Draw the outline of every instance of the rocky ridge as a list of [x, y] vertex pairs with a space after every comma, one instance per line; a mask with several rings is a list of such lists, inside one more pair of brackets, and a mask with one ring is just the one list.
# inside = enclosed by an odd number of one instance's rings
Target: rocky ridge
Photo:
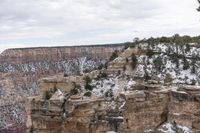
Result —
[[[80, 76], [64, 77], [61, 74], [54, 77], [48, 77], [40, 80], [40, 95], [30, 100], [33, 106], [28, 117], [33, 121], [28, 125], [32, 125], [31, 129], [36, 132], [64, 132], [66, 131], [76, 133], [82, 132], [85, 133], [113, 132], [126, 133], [156, 132], [167, 133], [186, 132], [184, 133], [195, 132], [199, 132], [199, 121], [198, 114], [200, 110], [198, 109], [199, 103], [199, 95], [200, 93], [198, 85], [198, 69], [195, 69], [195, 73], [181, 73], [182, 69], [186, 69], [188, 72], [192, 70], [192, 67], [184, 68], [185, 62], [185, 60], [192, 64], [193, 60], [189, 57], [190, 52], [195, 53], [194, 51], [199, 50], [191, 48], [196, 46], [192, 45], [186, 57], [181, 56], [177, 56], [184, 61], [180, 63], [178, 67], [176, 65], [175, 59], [169, 55], [166, 51], [169, 47], [175, 50], [179, 49], [176, 45], [160, 44], [152, 47], [147, 44], [139, 44], [133, 48], [129, 48], [123, 51], [118, 53], [118, 57], [106, 64], [106, 68], [98, 71], [93, 71]], [[198, 59], [194, 66], [198, 68]], [[195, 86], [191, 83], [195, 77]], [[164, 66], [163, 61], [167, 62], [168, 65]], [[164, 57], [157, 61], [159, 56]], [[88, 76], [92, 79], [86, 80]], [[149, 50], [152, 54], [147, 54]], [[182, 54], [177, 51], [174, 53]], [[184, 77], [188, 75], [188, 79]], [[166, 76], [170, 74], [172, 76]]]

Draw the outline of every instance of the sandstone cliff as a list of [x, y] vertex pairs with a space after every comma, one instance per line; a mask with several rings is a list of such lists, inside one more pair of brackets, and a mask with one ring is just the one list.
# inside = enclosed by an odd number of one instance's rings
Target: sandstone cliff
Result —
[[86, 46], [80, 47], [82, 46], [72, 47], [63, 47], [41, 48], [36, 48], [14, 49], [10, 49], [3, 52], [0, 56], [0, 72], [3, 74], [7, 73], [11, 74], [7, 77], [14, 81], [9, 83], [13, 85], [12, 87], [10, 84], [10, 88], [14, 88], [17, 89], [26, 95], [34, 95], [37, 91], [37, 80], [48, 75], [53, 75], [59, 73], [66, 73], [66, 75], [75, 74], [79, 74], [85, 71], [93, 69], [103, 64], [107, 61], [114, 50], [120, 50], [122, 46], [120, 45], [101, 45], [99, 46]]
[[[41, 86], [40, 84], [41, 95], [35, 98], [32, 102], [33, 106], [29, 115], [32, 121], [32, 129], [36, 132], [57, 132], [92, 133], [107, 132], [111, 131], [121, 133], [171, 133], [182, 132], [186, 133], [195, 132], [199, 132], [199, 120], [198, 116], [199, 110], [198, 108], [199, 92], [198, 86], [192, 86], [180, 85], [181, 83], [190, 84], [193, 77], [197, 77], [198, 73], [187, 73], [189, 77], [187, 78], [176, 78], [174, 75], [181, 77], [185, 76], [186, 72], [182, 73], [183, 65], [179, 62], [181, 64], [179, 69], [175, 68], [172, 60], [165, 50], [167, 46], [162, 44], [153, 47], [154, 53], [149, 57], [147, 53], [148, 49], [148, 45], [144, 44], [139, 44], [133, 48], [129, 48], [123, 51], [119, 52], [117, 57], [110, 62], [106, 64], [106, 67], [99, 71], [71, 77], [70, 76], [64, 77], [60, 76], [48, 77], [40, 80]], [[62, 92], [62, 99], [51, 89], [53, 88]], [[166, 80], [166, 73], [173, 74], [170, 79]], [[84, 79], [88, 74], [92, 80], [88, 80], [88, 84]], [[162, 62], [166, 62], [171, 65], [164, 66]], [[190, 58], [185, 56], [186, 60], [190, 60]], [[75, 89], [76, 95], [71, 91]], [[164, 70], [159, 69], [160, 65]], [[53, 94], [49, 96], [49, 91]], [[165, 57], [158, 60], [159, 57]], [[49, 98], [45, 97], [47, 93]], [[188, 71], [192, 68], [189, 67], [187, 71]], [[159, 47], [166, 47], [162, 49]], [[199, 61], [195, 63], [198, 65]], [[57, 95], [57, 101], [55, 96], [55, 95]], [[54, 102], [59, 102], [55, 104]], [[61, 106], [62, 104], [66, 106]]]
[[[65, 78], [57, 76], [54, 80], [53, 77], [42, 79], [46, 81], [48, 78], [48, 83], [42, 82], [41, 94], [45, 94], [44, 87], [46, 91], [51, 91], [51, 86], [48, 86], [49, 82], [53, 83], [57, 83], [57, 90], [48, 101], [44, 95], [42, 95], [31, 99], [31, 111], [29, 115], [30, 121], [29, 121], [33, 131], [36, 132], [52, 133], [56, 132], [89, 133], [96, 133], [112, 131], [120, 133], [168, 133], [185, 132], [183, 133], [195, 132], [199, 132], [199, 120], [198, 116], [199, 110], [199, 87], [189, 86], [165, 86], [149, 82], [131, 83], [129, 82], [128, 90], [117, 91], [121, 93], [114, 93], [108, 96], [97, 93], [99, 88], [94, 88], [93, 92], [91, 97], [84, 96], [84, 90], [77, 95], [70, 95], [70, 86], [67, 90], [62, 88], [63, 82], [68, 84], [75, 81], [69, 77]], [[111, 79], [116, 76], [122, 80], [122, 77], [116, 75], [114, 76], [108, 76]], [[109, 83], [108, 81], [105, 81], [104, 88], [106, 89], [105, 85]], [[123, 88], [127, 86], [119, 86]], [[61, 80], [62, 82], [56, 82]], [[122, 85], [122, 82], [118, 83]], [[118, 86], [117, 82], [115, 85]]]
[[[119, 45], [105, 45], [87, 46], [65, 47], [59, 47], [37, 48], [9, 49], [3, 52], [0, 56], [0, 105], [3, 110], [4, 111], [0, 111], [1, 115], [0, 129], [4, 130], [5, 127], [12, 131], [12, 126], [16, 124], [20, 129], [24, 128], [27, 112], [24, 107], [27, 96], [32, 96], [38, 93], [38, 79], [51, 75], [62, 73], [62, 76], [67, 75], [80, 74], [84, 71], [89, 71], [96, 68], [105, 63], [109, 59], [114, 50], [119, 50], [123, 47], [120, 43]], [[12, 110], [20, 111], [22, 115], [18, 116], [19, 114], [15, 112], [16, 116], [12, 114]], [[20, 117], [20, 123], [18, 122], [17, 116]]]

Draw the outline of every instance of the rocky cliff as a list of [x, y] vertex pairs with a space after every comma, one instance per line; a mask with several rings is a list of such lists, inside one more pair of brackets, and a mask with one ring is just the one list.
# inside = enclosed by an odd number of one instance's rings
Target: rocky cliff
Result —
[[[64, 73], [67, 75], [77, 74], [81, 74], [85, 71], [88, 71], [94, 69], [103, 64], [109, 59], [114, 50], [119, 50], [123, 47], [120, 45], [104, 45], [96, 46], [86, 46], [80, 47], [82, 46], [72, 47], [63, 47], [41, 48], [35, 48], [13, 49], [9, 49], [3, 52], [0, 56], [0, 69], [1, 75], [6, 75], [6, 78], [1, 78], [0, 80], [10, 78], [12, 82], [10, 80], [10, 88], [16, 89], [22, 93], [26, 95], [34, 95], [37, 91], [37, 80], [48, 75], [53, 75], [59, 73]], [[4, 86], [6, 85], [2, 85], [2, 87]]]
[[[153, 46], [146, 44], [139, 44], [131, 48], [127, 49], [117, 53], [116, 58], [106, 64], [106, 67], [100, 70], [94, 71], [77, 76], [72, 76], [63, 77], [59, 75], [51, 77], [44, 78], [40, 80], [40, 95], [31, 100], [32, 106], [29, 116], [33, 131], [38, 132], [55, 132], [92, 133], [106, 132], [131, 133], [177, 133], [181, 132], [186, 133], [195, 132], [199, 132], [199, 120], [198, 116], [199, 110], [199, 80], [198, 76], [199, 60], [194, 58], [198, 53], [199, 48], [194, 45], [189, 45], [190, 49], [185, 50], [186, 48], [183, 44], [182, 48], [173, 44], [160, 44]], [[196, 66], [193, 72], [192, 65]], [[196, 83], [192, 83], [193, 78]], [[54, 104], [55, 101], [59, 103]]]
[[[0, 111], [1, 115], [0, 120], [0, 131], [3, 131], [5, 129], [12, 130], [19, 130], [25, 127], [24, 125], [27, 118], [26, 116], [27, 112], [23, 105], [27, 104], [24, 102], [27, 101], [27, 96], [32, 96], [38, 94], [38, 79], [51, 75], [62, 73], [62, 76], [65, 76], [77, 74], [81, 74], [85, 71], [89, 71], [97, 68], [106, 62], [110, 57], [115, 50], [119, 50], [123, 47], [120, 43], [115, 45], [78, 46], [74, 47], [53, 47], [31, 48], [13, 49], [9, 49], [0, 54], [0, 104], [2, 111]], [[13, 125], [17, 125], [15, 129], [14, 129]]]
[[[94, 88], [91, 96], [83, 95], [88, 91], [83, 88], [78, 95], [71, 95], [71, 90], [73, 87], [66, 89], [62, 87], [63, 83], [67, 84], [74, 83], [73, 79], [69, 77], [65, 78], [58, 76], [56, 78], [51, 77], [42, 79], [49, 82], [41, 82], [41, 95], [30, 99], [31, 109], [29, 115], [29, 125], [32, 125], [31, 130], [34, 132], [54, 133], [54, 132], [93, 133], [107, 132], [111, 131], [121, 133], [173, 133], [182, 132], [187, 133], [200, 131], [199, 124], [199, 119], [198, 115], [199, 111], [199, 96], [200, 92], [198, 86], [188, 86], [184, 85], [178, 86], [163, 86], [153, 81], [145, 82], [136, 82], [130, 81], [123, 86], [122, 82], [118, 83], [114, 82], [117, 87], [120, 83], [122, 87], [128, 90], [118, 90], [111, 95], [111, 90], [115, 91], [116, 88], [109, 88], [107, 92], [105, 90], [105, 95], [100, 95], [98, 91], [102, 88]], [[109, 79], [101, 79], [104, 83], [101, 85], [106, 89], [109, 85], [113, 87], [111, 79], [115, 76], [121, 80], [127, 80], [127, 77], [119, 77], [123, 75], [116, 75], [112, 76], [108, 76]], [[49, 83], [56, 83], [57, 83], [56, 91], [53, 92], [48, 101], [46, 98], [46, 92], [51, 91], [52, 86], [49, 86]], [[84, 76], [82, 76], [82, 82], [75, 82], [80, 85], [84, 84]], [[92, 81], [98, 84], [98, 82]]]

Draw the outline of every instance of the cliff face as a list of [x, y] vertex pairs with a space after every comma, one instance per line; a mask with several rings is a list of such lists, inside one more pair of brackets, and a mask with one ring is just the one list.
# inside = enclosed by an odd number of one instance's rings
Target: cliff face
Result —
[[118, 45], [117, 46], [113, 45], [109, 46], [104, 45], [106, 46], [94, 46], [72, 47], [44, 48], [40, 48], [14, 49], [10, 49], [3, 52], [0, 56], [0, 63], [1, 61], [0, 70], [2, 72], [19, 72], [25, 74], [29, 73], [42, 75], [45, 74], [54, 74], [60, 72], [74, 73], [78, 71], [83, 71], [79, 69], [81, 69], [85, 70], [94, 68], [103, 63], [108, 59], [113, 52], [114, 50], [121, 49], [122, 46]]
[[58, 100], [54, 100], [46, 101], [47, 102], [43, 101], [36, 100], [32, 102], [32, 113], [31, 115], [33, 123], [32, 122], [33, 131], [37, 132], [52, 133], [56, 132], [63, 133], [67, 132], [78, 133], [98, 133], [102, 131], [106, 131], [109, 130], [109, 124], [107, 121], [99, 120], [97, 119], [101, 117], [105, 117], [106, 111], [106, 104], [104, 101], [98, 100], [91, 100], [87, 99], [81, 100], [82, 99], [77, 99], [75, 100], [71, 100], [67, 101], [65, 109], [66, 109], [67, 113], [63, 115], [63, 111], [62, 104], [63, 106], [63, 101]]
[[118, 49], [118, 50], [122, 48], [122, 45], [117, 44], [115, 45], [97, 45], [81, 46], [77, 46], [49, 47], [28, 48], [10, 49], [6, 50], [2, 53], [0, 58], [1, 60], [1, 62], [18, 63], [24, 63], [38, 61], [54, 61], [64, 59], [71, 59], [79, 57], [83, 57], [86, 56], [92, 58], [99, 58], [104, 57], [109, 58], [111, 52], [112, 54], [113, 50]]
[[195, 132], [200, 132], [200, 117], [199, 119], [200, 107], [199, 109], [200, 103], [199, 104], [200, 98], [199, 100], [200, 92], [200, 87], [198, 86], [194, 87], [196, 86], [189, 87], [187, 86], [182, 86], [176, 91], [172, 91], [171, 94], [171, 99], [172, 99], [169, 105], [169, 121], [175, 121], [180, 124], [183, 125], [184, 125], [192, 129], [194, 129]]
[[[2, 109], [0, 112], [1, 113], [0, 120], [0, 131], [3, 131], [6, 126], [10, 130], [14, 130], [15, 127], [13, 127], [16, 123], [20, 130], [24, 130], [24, 124], [27, 118], [27, 112], [24, 107], [27, 96], [32, 96], [38, 93], [38, 79], [51, 75], [59, 73], [66, 74], [64, 75], [82, 74], [83, 71], [87, 71], [96, 68], [106, 62], [109, 58], [112, 53], [116, 50], [119, 50], [123, 47], [120, 45], [104, 45], [100, 46], [88, 46], [66, 47], [38, 48], [11, 49], [4, 51], [0, 56], [0, 105]], [[16, 119], [19, 115], [20, 120]]]
[[[55, 92], [53, 94], [49, 100], [48, 100], [42, 95], [35, 97], [31, 99], [31, 108], [28, 117], [30, 119], [28, 125], [32, 125], [32, 131], [48, 133], [60, 132], [85, 133], [97, 133], [111, 131], [115, 131], [121, 133], [169, 133], [183, 132], [187, 133], [200, 131], [199, 124], [199, 87], [189, 86], [165, 86], [153, 83], [140, 82], [131, 85], [127, 91], [123, 91], [118, 94], [113, 92], [114, 97], [98, 95], [94, 92], [100, 88], [94, 88], [93, 92], [91, 97], [87, 97], [80, 94], [70, 96], [69, 93], [70, 88], [61, 90], [59, 89]], [[75, 81], [70, 77], [65, 78], [57, 76], [53, 78], [52, 77], [43, 79], [42, 85], [41, 92], [43, 94], [53, 87], [48, 85], [50, 83], [54, 84], [56, 81], [58, 89], [63, 83], [68, 84]], [[122, 80], [121, 76], [116, 76]], [[114, 84], [117, 86], [122, 83]], [[100, 80], [104, 82], [105, 78]], [[110, 82], [106, 82], [106, 84], [111, 84]], [[112, 77], [108, 77], [111, 81]], [[106, 90], [105, 84], [103, 84], [103, 85]], [[77, 81], [77, 85], [79, 83], [82, 83]]]
[[126, 103], [124, 109], [124, 122], [120, 126], [120, 133], [144, 133], [169, 133], [173, 133], [182, 132], [186, 133], [195, 132], [195, 133], [200, 131], [199, 122], [199, 86], [185, 86], [185, 85], [177, 87], [178, 86], [167, 86], [153, 85], [147, 84], [143, 86], [141, 83], [139, 88], [133, 87], [131, 92], [127, 93], [123, 93], [122, 96], [126, 98]]
[[151, 85], [147, 85], [145, 90], [141, 89], [144, 87], [139, 88], [139, 90], [134, 90], [133, 92], [129, 93], [125, 93], [126, 101], [124, 112], [125, 126], [126, 124], [125, 129], [129, 131], [130, 133], [132, 132], [136, 133], [143, 132], [150, 130], [154, 131], [167, 121], [168, 115], [168, 104], [170, 100], [169, 99], [168, 91], [164, 92], [157, 87], [162, 87], [160, 86], [156, 86], [152, 88], [154, 89], [150, 88], [152, 87]]
[[37, 91], [37, 80], [48, 75], [53, 75], [57, 73], [64, 73], [67, 75], [76, 74], [80, 74], [84, 71], [90, 70], [96, 68], [101, 65], [107, 61], [114, 50], [121, 49], [120, 45], [107, 45], [103, 46], [94, 46], [72, 47], [64, 47], [42, 48], [38, 48], [16, 49], [10, 49], [3, 52], [0, 56], [0, 73], [7, 73], [11, 74], [15, 90], [17, 87], [23, 93], [27, 95], [34, 95]]

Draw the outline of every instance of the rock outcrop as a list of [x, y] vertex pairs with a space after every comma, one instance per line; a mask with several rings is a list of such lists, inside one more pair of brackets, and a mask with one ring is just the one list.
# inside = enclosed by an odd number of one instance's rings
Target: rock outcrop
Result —
[[200, 110], [199, 106], [200, 106], [199, 100], [200, 96], [200, 88], [197, 86], [193, 87], [189, 87], [189, 86], [187, 87], [181, 87], [176, 91], [172, 91], [171, 94], [171, 99], [169, 106], [169, 121], [171, 122], [176, 121], [176, 123], [187, 126], [189, 128], [194, 130], [194, 132], [200, 132], [200, 120], [199, 116]]
[[126, 102], [124, 110], [124, 118], [125, 120], [122, 131], [126, 129], [127, 132], [128, 130], [128, 133], [136, 133], [145, 132], [145, 131], [150, 129], [154, 130], [158, 128], [160, 126], [167, 121], [168, 113], [169, 96], [169, 92], [168, 91], [164, 91], [160, 89], [161, 86], [151, 89], [152, 86], [148, 87], [149, 86], [146, 86], [144, 91], [141, 87], [139, 90], [135, 90], [132, 92], [125, 93]]
[[[148, 132], [152, 133], [156, 132], [160, 133], [169, 132], [175, 133], [179, 130], [187, 133], [192, 132], [199, 132], [199, 120], [198, 116], [199, 110], [199, 89], [192, 86], [165, 86], [157, 84], [139, 83], [134, 85], [127, 91], [122, 92], [115, 98], [109, 100], [101, 97], [85, 97], [81, 95], [77, 96], [69, 96], [67, 92], [62, 95], [60, 90], [55, 93], [50, 100], [45, 100], [44, 97], [35, 97], [31, 102], [32, 107], [30, 116], [32, 119], [32, 130], [36, 132], [52, 133], [57, 132], [90, 133], [95, 133], [111, 131], [115, 131], [121, 133], [135, 133]], [[64, 94], [67, 94], [65, 99], [61, 98]], [[57, 99], [54, 97], [57, 96]]]

